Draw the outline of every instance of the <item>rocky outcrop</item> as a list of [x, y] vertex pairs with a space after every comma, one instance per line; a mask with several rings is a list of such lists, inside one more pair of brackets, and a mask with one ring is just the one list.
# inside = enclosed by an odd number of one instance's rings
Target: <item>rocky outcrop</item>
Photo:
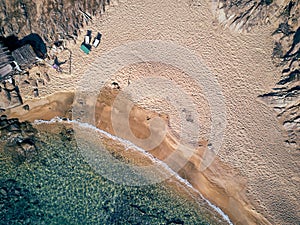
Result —
[[279, 120], [283, 125], [287, 132], [286, 144], [295, 147], [299, 148], [300, 144], [299, 142], [300, 138], [300, 85], [291, 84], [278, 88], [274, 88], [274, 91], [269, 93], [265, 94], [259, 96], [262, 100], [272, 107], [277, 112], [277, 116]]
[[229, 0], [214, 0], [212, 1], [216, 15], [220, 23], [237, 31], [244, 31], [249, 32], [254, 28], [259, 25], [269, 24], [272, 23], [273, 19], [280, 14], [280, 11], [283, 7], [282, 1], [278, 0], [257, 0], [251, 1]]
[[277, 29], [274, 31], [273, 36], [275, 40], [275, 45], [273, 55], [274, 64], [281, 69], [281, 78], [270, 93], [259, 96], [262, 100], [268, 104], [276, 110], [278, 119], [282, 123], [288, 134], [286, 141], [287, 144], [296, 147], [300, 149], [300, 142], [299, 144], [300, 136], [300, 25], [300, 0], [295, 1], [290, 1], [286, 4], [279, 17]]
[[38, 211], [40, 207], [40, 203], [37, 197], [33, 194], [23, 185], [13, 179], [9, 179], [5, 180], [0, 180], [0, 216], [1, 224], [40, 224], [42, 217], [42, 213]]
[[250, 1], [228, 0], [214, 0], [213, 3], [219, 22], [235, 31], [242, 32], [249, 32], [254, 28], [260, 25], [269, 24], [274, 25], [274, 30], [273, 34], [274, 40], [274, 46], [272, 58], [275, 66], [281, 68], [281, 78], [270, 93], [260, 95], [259, 98], [267, 104], [274, 108], [277, 113], [277, 117], [287, 131], [287, 135], [286, 144], [299, 148], [299, 134], [300, 126], [299, 122], [300, 112], [300, 90], [300, 27], [299, 25], [300, 21], [300, 0], [283, 1], [277, 0], [260, 0]]
[[59, 0], [55, 1], [51, 0], [0, 0], [0, 5], [1, 9], [0, 16], [0, 36], [6, 36], [15, 35], [19, 37], [25, 36], [31, 33], [36, 33], [40, 35], [48, 45], [52, 44], [56, 41], [63, 39], [76, 39], [78, 35], [79, 29], [92, 20], [91, 17], [102, 13], [105, 11], [105, 6], [111, 1], [107, 0], [80, 0], [76, 1], [72, 0]]
[[4, 82], [0, 83], [0, 112], [4, 111], [7, 109], [15, 107], [23, 104], [23, 100], [20, 93], [19, 86], [17, 85], [16, 84], [14, 79], [12, 77], [11, 81], [13, 82], [2, 81]]
[[1, 146], [4, 146], [4, 151], [12, 160], [14, 162], [18, 165], [26, 161], [30, 162], [35, 159], [38, 154], [38, 150], [37, 145], [38, 140], [36, 136], [37, 132], [32, 126], [29, 122], [21, 122], [17, 119], [8, 119], [3, 114], [0, 118], [0, 138]]

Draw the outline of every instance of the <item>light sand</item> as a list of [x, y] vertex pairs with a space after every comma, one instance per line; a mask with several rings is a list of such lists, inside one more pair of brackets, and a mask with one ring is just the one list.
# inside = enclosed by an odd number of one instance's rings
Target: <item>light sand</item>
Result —
[[[269, 224], [269, 222], [261, 215], [251, 208], [250, 202], [246, 199], [245, 192], [246, 181], [236, 172], [232, 170], [223, 162], [216, 158], [212, 165], [202, 173], [200, 169], [200, 164], [202, 160], [202, 156], [207, 146], [206, 140], [199, 140], [199, 146], [196, 151], [186, 164], [184, 150], [180, 151], [176, 150], [179, 140], [171, 134], [170, 128], [162, 143], [149, 152], [157, 158], [161, 160], [165, 161], [168, 156], [172, 155], [172, 158], [166, 162], [170, 168], [177, 168], [178, 165], [182, 168], [179, 172], [180, 176], [186, 179], [209, 200], [221, 207], [224, 212], [229, 216], [235, 224]], [[118, 94], [116, 90], [109, 90], [104, 89], [99, 98], [96, 107], [96, 123], [98, 128], [102, 129], [114, 134], [114, 129], [112, 125], [111, 116], [112, 105], [114, 101], [114, 97]], [[168, 120], [166, 115], [159, 114], [155, 114], [138, 107], [133, 107], [129, 119], [130, 127], [132, 132], [137, 137], [144, 139], [150, 135], [149, 128], [151, 120], [148, 118], [160, 117], [168, 124]], [[118, 121], [120, 124], [128, 119], [122, 113], [122, 108], [114, 108], [114, 110], [120, 110]], [[123, 138], [134, 142], [128, 133], [123, 133]], [[123, 105], [123, 110], [127, 107]]]
[[[267, 224], [262, 215], [273, 224], [294, 224], [299, 218], [299, 204], [297, 200], [299, 195], [299, 155], [295, 150], [284, 145], [284, 132], [277, 120], [273, 111], [256, 99], [258, 95], [269, 90], [280, 75], [274, 68], [271, 61], [272, 46], [271, 29], [264, 27], [255, 33], [246, 35], [233, 33], [228, 30], [223, 30], [212, 17], [210, 2], [201, 2], [200, 6], [196, 6], [189, 1], [147, 1], [149, 0], [120, 2], [117, 8], [111, 7], [104, 16], [94, 22], [90, 29], [102, 32], [103, 38], [100, 47], [87, 56], [79, 50], [79, 44], [70, 47], [72, 51], [73, 74], [69, 76], [55, 74], [48, 86], [41, 89], [41, 95], [45, 96], [61, 90], [68, 91], [73, 91], [76, 85], [95, 57], [117, 46], [130, 41], [148, 39], [170, 40], [187, 47], [194, 51], [206, 64], [218, 79], [226, 101], [227, 126], [222, 148], [217, 159], [204, 175], [197, 172], [197, 157], [196, 155], [181, 173], [186, 178], [210, 200], [222, 208], [235, 223], [247, 224]], [[30, 111], [27, 117], [25, 113], [23, 119], [39, 118], [38, 113], [29, 117]], [[140, 75], [138, 71], [132, 74], [132, 82]], [[15, 111], [11, 116], [17, 116], [24, 113]], [[40, 119], [49, 118], [48, 114], [43, 114]], [[159, 151], [153, 153], [159, 157]], [[83, 40], [83, 33], [78, 39]], [[44, 107], [47, 113], [49, 107]], [[41, 112], [43, 108], [36, 110]]]

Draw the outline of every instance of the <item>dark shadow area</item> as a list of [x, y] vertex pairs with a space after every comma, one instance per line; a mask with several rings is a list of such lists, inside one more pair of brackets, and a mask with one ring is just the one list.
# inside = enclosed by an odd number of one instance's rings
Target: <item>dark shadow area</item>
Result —
[[65, 64], [67, 61], [67, 60], [59, 62], [57, 57], [55, 57], [54, 61], [54, 65], [55, 64], [58, 66]]
[[47, 48], [45, 43], [41, 37], [37, 34], [36, 33], [32, 33], [19, 40], [17, 36], [13, 35], [6, 37], [0, 37], [0, 42], [1, 40], [4, 44], [11, 52], [24, 45], [29, 44], [31, 45], [34, 51], [38, 57], [43, 59], [46, 57], [47, 53]]
[[92, 33], [92, 31], [91, 30], [87, 30], [87, 34], [86, 35], [90, 37], [91, 37]]
[[96, 39], [101, 40], [102, 36], [103, 35], [99, 32], [98, 31], [96, 38]]
[[19, 40], [17, 36], [13, 35], [6, 37], [1, 36], [0, 39], [1, 40], [5, 47], [6, 46], [11, 52], [20, 47]]
[[20, 45], [22, 46], [28, 44], [30, 44], [33, 48], [38, 57], [44, 59], [46, 57], [47, 53], [47, 48], [45, 43], [41, 37], [37, 34], [36, 33], [32, 33], [32, 34], [26, 36], [22, 39], [20, 41]]
[[57, 48], [58, 47], [62, 46], [63, 42], [64, 41], [57, 41], [55, 42], [54, 43], [54, 44]]

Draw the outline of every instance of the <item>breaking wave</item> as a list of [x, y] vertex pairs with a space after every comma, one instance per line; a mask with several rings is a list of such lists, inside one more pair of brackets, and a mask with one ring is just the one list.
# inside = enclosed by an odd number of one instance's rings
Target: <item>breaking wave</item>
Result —
[[228, 224], [233, 225], [228, 216], [218, 207], [209, 201], [185, 179], [181, 177], [175, 172], [165, 163], [159, 160], [149, 153], [148, 152], [129, 141], [113, 135], [92, 125], [87, 123], [83, 123], [75, 120], [66, 119], [58, 118], [60, 117], [56, 117], [50, 120], [35, 120], [33, 124], [37, 125], [42, 124], [49, 124], [62, 123], [75, 124], [83, 128], [87, 128], [106, 136], [106, 137], [119, 142], [123, 144], [126, 148], [127, 149], [132, 148], [142, 153], [146, 156], [153, 162], [157, 163], [165, 169], [173, 176], [182, 183], [184, 184], [198, 194], [201, 198], [205, 200], [205, 202], [221, 216]]

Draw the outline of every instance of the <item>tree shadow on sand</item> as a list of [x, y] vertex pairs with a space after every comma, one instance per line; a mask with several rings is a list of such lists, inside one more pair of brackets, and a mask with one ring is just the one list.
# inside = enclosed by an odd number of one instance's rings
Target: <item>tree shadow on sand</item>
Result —
[[31, 45], [34, 51], [38, 57], [44, 59], [47, 55], [47, 48], [45, 43], [41, 37], [37, 34], [36, 33], [32, 33], [19, 40], [17, 36], [13, 35], [6, 37], [0, 37], [0, 41], [2, 41], [3, 42], [5, 46], [7, 46], [10, 51], [13, 51], [22, 46], [29, 44]]

